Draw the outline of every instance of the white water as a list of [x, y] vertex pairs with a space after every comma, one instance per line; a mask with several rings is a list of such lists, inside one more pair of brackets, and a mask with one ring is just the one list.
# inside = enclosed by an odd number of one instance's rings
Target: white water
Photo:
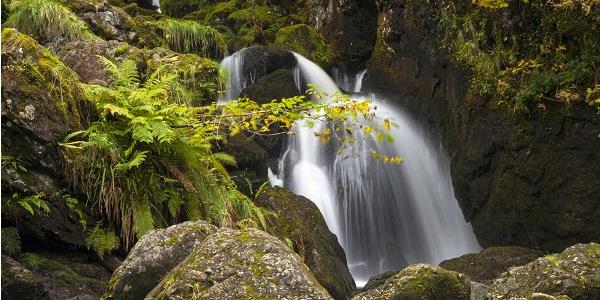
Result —
[[[350, 270], [359, 286], [363, 286], [370, 277], [389, 270], [398, 270], [409, 264], [422, 262], [435, 264], [445, 259], [480, 250], [470, 225], [466, 223], [455, 199], [450, 177], [449, 160], [439, 145], [434, 144], [414, 121], [399, 109], [381, 100], [375, 100], [378, 117], [391, 119], [397, 126], [392, 129], [391, 134], [396, 141], [392, 144], [375, 143], [368, 136], [351, 145], [342, 153], [338, 153], [335, 145], [321, 143], [314, 135], [323, 125], [318, 122], [314, 128], [309, 128], [300, 121], [293, 126], [296, 134], [289, 138], [288, 145], [280, 160], [278, 174], [268, 171], [272, 185], [286, 186], [291, 190], [312, 200], [321, 210], [330, 229], [338, 238], [346, 253]], [[297, 84], [305, 83], [318, 85], [322, 91], [330, 95], [339, 91], [338, 86], [319, 66], [295, 53], [302, 78], [295, 78]], [[371, 157], [370, 149], [392, 156], [399, 155], [403, 160], [402, 165], [386, 164]], [[362, 79], [366, 71], [346, 78], [355, 78], [355, 82], [349, 79], [344, 83], [349, 90], [360, 92]], [[247, 79], [241, 78], [237, 82], [238, 86]], [[354, 133], [356, 138], [363, 133]], [[237, 67], [229, 61], [230, 67]]]

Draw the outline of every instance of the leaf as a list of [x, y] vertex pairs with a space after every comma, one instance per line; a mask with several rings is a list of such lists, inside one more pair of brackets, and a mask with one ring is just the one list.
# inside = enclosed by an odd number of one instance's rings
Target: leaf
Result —
[[34, 215], [34, 211], [30, 204], [27, 201], [23, 200], [18, 201], [18, 202], [22, 208], [23, 208], [27, 211], [32, 215]]
[[214, 153], [213, 155], [217, 160], [226, 165], [237, 167], [237, 163], [234, 156], [227, 154], [223, 152], [216, 152], [218, 153]]

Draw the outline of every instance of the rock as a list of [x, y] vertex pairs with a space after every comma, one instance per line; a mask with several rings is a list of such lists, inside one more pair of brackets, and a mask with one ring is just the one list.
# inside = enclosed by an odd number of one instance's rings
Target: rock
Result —
[[347, 265], [346, 256], [335, 235], [330, 232], [321, 213], [316, 205], [305, 197], [298, 196], [283, 188], [277, 187], [269, 187], [262, 191], [255, 203], [276, 213], [277, 217], [269, 218], [268, 232], [285, 242], [292, 242], [294, 251], [302, 257], [304, 262], [310, 269], [322, 286], [336, 299], [346, 299], [356, 287]]
[[209, 104], [217, 100], [219, 88], [220, 88], [219, 64], [212, 60], [206, 58], [202, 58], [194, 54], [180, 54], [164, 48], [156, 48], [146, 52], [146, 59], [148, 67], [147, 74], [151, 74], [160, 68], [164, 72], [169, 73], [173, 72], [177, 73], [182, 82], [194, 93], [193, 98], [198, 99], [193, 101], [192, 105]]
[[242, 231], [224, 228], [205, 239], [203, 243], [194, 250], [191, 255], [169, 273], [155, 289], [147, 295], [146, 299], [187, 299], [191, 298], [206, 299], [284, 299], [331, 299], [327, 292], [317, 281], [306, 266], [302, 263], [301, 258], [285, 246], [280, 240], [259, 230], [253, 229], [247, 229]]
[[240, 97], [244, 98], [248, 98], [258, 103], [268, 103], [274, 100], [281, 100], [281, 99], [294, 97], [302, 94], [295, 85], [293, 74], [288, 70], [280, 69], [258, 80], [253, 84], [247, 87], [241, 92]]
[[397, 274], [399, 272], [397, 271], [389, 271], [371, 277], [367, 282], [363, 288], [362, 287], [361, 292], [365, 292], [373, 289], [378, 287], [382, 285], [391, 277]]
[[86, 254], [79, 254], [75, 252], [70, 252], [65, 254], [41, 252], [36, 253], [24, 253], [19, 259], [22, 265], [33, 272], [38, 281], [43, 287], [46, 298], [51, 300], [74, 299], [98, 299], [103, 292], [106, 286], [106, 282], [110, 275], [100, 264], [90, 261]]
[[134, 22], [132, 18], [120, 7], [112, 6], [107, 0], [69, 0], [64, 3], [78, 14], [81, 19], [85, 21], [93, 32], [98, 35], [107, 40], [117, 40], [123, 42], [127, 42], [131, 41], [135, 38], [136, 34], [133, 30]]
[[[449, 153], [453, 185], [457, 199], [466, 219], [470, 221], [482, 247], [505, 245], [514, 245], [548, 251], [560, 251], [574, 243], [596, 241], [600, 235], [600, 201], [596, 201], [600, 192], [600, 185], [596, 184], [597, 174], [600, 169], [600, 123], [596, 109], [583, 103], [574, 104], [569, 110], [561, 103], [546, 103], [544, 112], [534, 112], [525, 118], [498, 106], [495, 100], [468, 96], [469, 74], [451, 62], [446, 53], [440, 49], [440, 35], [436, 31], [439, 21], [439, 15], [447, 1], [417, 2], [413, 1], [392, 0], [378, 1], [379, 17], [378, 41], [367, 64], [368, 71], [364, 83], [365, 90], [381, 93], [411, 111], [440, 134]], [[519, 15], [526, 12], [519, 8]]]
[[506, 299], [512, 297], [531, 297], [533, 293], [542, 293], [554, 296], [565, 295], [573, 299], [600, 299], [600, 254], [600, 244], [590, 243], [592, 244], [578, 244], [568, 248], [560, 254], [548, 255], [523, 266], [511, 268], [499, 278], [494, 280], [488, 295], [491, 299]]
[[541, 252], [520, 247], [513, 247], [507, 246], [505, 247], [490, 247], [477, 254], [466, 254], [460, 257], [441, 262], [439, 266], [445, 269], [455, 271], [467, 275], [471, 280], [488, 285], [511, 267], [520, 266], [524, 265], [543, 255]]
[[77, 73], [81, 82], [88, 84], [94, 84], [108, 86], [112, 85], [113, 77], [102, 60], [98, 56], [104, 57], [118, 64], [126, 59], [130, 59], [136, 61], [138, 68], [142, 71], [146, 69], [144, 56], [142, 52], [135, 47], [123, 42], [98, 40], [90, 40], [86, 41], [78, 41], [69, 43], [61, 47], [57, 55], [65, 64]]
[[285, 27], [282, 28], [277, 32], [274, 44], [284, 48], [298, 53], [324, 67], [331, 65], [333, 60], [334, 55], [330, 47], [322, 35], [306, 24], [299, 24]]
[[201, 8], [205, 5], [205, 1], [191, 0], [160, 0], [160, 8], [163, 13], [172, 17], [180, 18], [193, 12]]
[[18, 231], [17, 227], [6, 227], [1, 229], [1, 249], [2, 255], [5, 255], [13, 257], [17, 257], [21, 252], [21, 240]]
[[422, 264], [417, 264], [408, 267], [388, 278], [383, 284], [357, 295], [352, 298], [354, 300], [381, 299], [469, 299], [470, 295], [470, 283], [463, 275], [456, 272], [445, 270], [437, 266]]
[[164, 275], [186, 258], [206, 237], [216, 231], [216, 227], [203, 221], [188, 222], [171, 226], [165, 229], [154, 230], [144, 235], [136, 244], [120, 267], [114, 272], [105, 295], [105, 299], [142, 299], [160, 282]]
[[[228, 138], [226, 143], [221, 147], [220, 151], [227, 153], [234, 156], [237, 163], [237, 167], [230, 167], [230, 169], [248, 173], [244, 178], [249, 179], [256, 178], [257, 182], [252, 183], [252, 189], [255, 190], [267, 180], [268, 180], [267, 176], [269, 164], [269, 154], [256, 140], [256, 138], [252, 138], [243, 134], [239, 134]], [[238, 188], [245, 187], [249, 184], [245, 180], [241, 180], [238, 185]], [[240, 173], [237, 173], [237, 175], [244, 175]], [[235, 176], [233, 180], [237, 179]]]
[[297, 63], [296, 59], [291, 52], [279, 48], [260, 46], [253, 46], [243, 50], [243, 55], [242, 78], [253, 78], [255, 81], [280, 69], [288, 70], [292, 71], [296, 67]]
[[1, 259], [2, 260], [1, 293], [2, 298], [7, 299], [30, 299], [34, 300], [41, 299], [45, 296], [44, 288], [39, 278], [19, 263], [10, 257], [2, 254]]

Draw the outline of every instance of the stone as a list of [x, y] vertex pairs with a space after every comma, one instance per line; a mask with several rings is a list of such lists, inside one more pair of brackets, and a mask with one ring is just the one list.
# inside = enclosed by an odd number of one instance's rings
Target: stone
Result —
[[[533, 297], [535, 293], [543, 293], [554, 297], [567, 296], [573, 299], [600, 299], [600, 293], [600, 251], [600, 245], [593, 243], [588, 244], [578, 244], [570, 247], [558, 254], [548, 255], [523, 266], [511, 268], [492, 283], [488, 297], [492, 299], [505, 299], [513, 297], [522, 297], [526, 298]], [[537, 295], [538, 298], [543, 296]]]
[[218, 228], [203, 221], [187, 221], [164, 229], [154, 230], [144, 235], [135, 245], [125, 260], [114, 273], [110, 281], [105, 297], [107, 299], [142, 299], [160, 282], [164, 275], [186, 258], [209, 235], [215, 232]]
[[422, 264], [416, 264], [408, 267], [390, 277], [382, 284], [369, 290], [354, 296], [352, 300], [383, 299], [405, 299], [409, 300], [414, 299], [470, 299], [470, 283], [465, 276], [457, 272], [445, 270], [437, 266]]
[[511, 267], [520, 266], [524, 265], [544, 255], [539, 251], [513, 246], [506, 246], [504, 247], [492, 247], [485, 249], [481, 252], [476, 254], [466, 254], [457, 258], [446, 260], [440, 263], [439, 266], [445, 269], [462, 273], [468, 276], [471, 280], [488, 285]]
[[316, 205], [308, 199], [294, 194], [286, 189], [279, 187], [268, 187], [261, 192], [255, 203], [274, 212], [277, 216], [268, 218], [269, 225], [267, 231], [277, 237], [284, 242], [292, 242], [294, 251], [302, 257], [304, 262], [310, 269], [322, 286], [336, 299], [346, 299], [356, 287], [353, 279], [347, 266], [346, 255], [337, 238], [328, 228], [324, 218]]
[[255, 229], [238, 230], [223, 228], [205, 239], [203, 243], [194, 250], [191, 255], [164, 277], [161, 283], [145, 297], [149, 299], [188, 299], [192, 298], [207, 299], [332, 299], [326, 290], [322, 287], [304, 264], [299, 256], [291, 251], [285, 244], [276, 238], [262, 231]]
[[331, 65], [333, 60], [334, 55], [330, 47], [324, 37], [313, 28], [305, 24], [298, 24], [285, 27], [282, 28], [277, 32], [274, 44], [284, 48], [298, 53], [315, 62], [323, 67], [327, 67]]
[[273, 100], [279, 100], [296, 96], [302, 95], [302, 92], [298, 90], [294, 81], [294, 78], [292, 74], [289, 70], [279, 69], [266, 76], [259, 79], [256, 82], [242, 90], [240, 97], [243, 98], [248, 98], [258, 103], [262, 104], [271, 102]]
[[5, 227], [1, 229], [1, 247], [2, 255], [6, 255], [12, 257], [17, 257], [21, 252], [21, 240], [18, 231], [17, 227]]
[[45, 296], [45, 291], [40, 279], [18, 262], [9, 256], [3, 255], [1, 257], [2, 270], [1, 283], [1, 296], [5, 299], [30, 299], [34, 300], [41, 299]]

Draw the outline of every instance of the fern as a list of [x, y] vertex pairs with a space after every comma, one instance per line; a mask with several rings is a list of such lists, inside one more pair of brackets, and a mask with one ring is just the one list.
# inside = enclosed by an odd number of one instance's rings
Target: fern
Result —
[[97, 223], [93, 229], [88, 232], [86, 239], [86, 244], [89, 249], [93, 249], [98, 255], [101, 259], [106, 253], [109, 253], [119, 248], [120, 244], [118, 236], [112, 231], [102, 228], [101, 223]]
[[210, 26], [206, 26], [194, 21], [188, 20], [181, 21], [173, 19], [165, 19], [157, 23], [161, 31], [163, 36], [167, 42], [169, 48], [177, 52], [190, 53], [197, 53], [206, 57], [220, 57], [224, 55], [226, 50], [224, 39], [218, 31]]
[[11, 14], [6, 24], [11, 27], [15, 27], [20, 31], [27, 34], [50, 41], [66, 39], [68, 41], [95, 39], [97, 38], [89, 29], [86, 23], [82, 20], [69, 9], [58, 2], [54, 0], [13, 0], [10, 4], [10, 8]]

